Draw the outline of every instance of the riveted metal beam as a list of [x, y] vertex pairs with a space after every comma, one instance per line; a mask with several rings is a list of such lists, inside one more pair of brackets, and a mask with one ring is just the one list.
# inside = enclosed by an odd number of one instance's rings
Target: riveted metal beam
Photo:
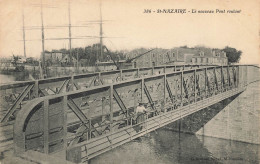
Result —
[[32, 89], [34, 85], [32, 84], [33, 85], [29, 85], [24, 88], [24, 89], [13, 104], [8, 110], [7, 112], [2, 119], [1, 122], [6, 122], [14, 112], [18, 106], [23, 100], [31, 90]]
[[117, 103], [123, 112], [123, 113], [127, 118], [127, 109], [124, 103], [115, 89], [113, 91], [113, 96], [115, 99]]

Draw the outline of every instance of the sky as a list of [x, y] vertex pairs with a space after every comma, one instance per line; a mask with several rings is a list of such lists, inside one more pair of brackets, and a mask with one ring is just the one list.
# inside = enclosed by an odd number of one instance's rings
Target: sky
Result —
[[[149, 48], [171, 48], [186, 45], [190, 47], [198, 45], [202, 45], [213, 48], [223, 48], [226, 46], [231, 46], [243, 52], [240, 62], [243, 64], [260, 64], [259, 43], [259, 23], [260, 21], [259, 0], [254, 0], [245, 1], [241, 0], [158, 0], [102, 0], [102, 17], [104, 21], [103, 27], [104, 39], [104, 43], [110, 50], [129, 50], [142, 47]], [[27, 57], [34, 57], [39, 58], [42, 49], [41, 40], [41, 29], [36, 29], [32, 30], [31, 27], [41, 27], [41, 21], [40, 8], [41, 0], [0, 0], [0, 57], [11, 57], [13, 53], [17, 55], [23, 55], [23, 48], [22, 13], [24, 12], [24, 22], [27, 29], [25, 33]], [[100, 18], [100, 0], [71, 0], [71, 22], [72, 26], [88, 25], [88, 27], [72, 27], [72, 38], [76, 38], [82, 36], [99, 36], [99, 25], [94, 23], [90, 24], [90, 21], [98, 21]], [[43, 7], [43, 22], [45, 27], [55, 26], [68, 25], [68, 0], [42, 0]], [[68, 26], [56, 29], [45, 29], [45, 38], [68, 38]], [[68, 48], [68, 40], [45, 40], [45, 50]], [[72, 39], [72, 47], [83, 47], [99, 42], [99, 38], [93, 38], [89, 39]], [[157, 9], [186, 9], [186, 13], [156, 13]], [[215, 13], [198, 13], [199, 10], [213, 10]], [[236, 10], [241, 11], [238, 13], [227, 13], [227, 10]], [[152, 13], [143, 13], [145, 9], [151, 9]], [[225, 10], [225, 13], [216, 13], [217, 8], [219, 10]], [[192, 9], [197, 10], [197, 13], [192, 13]]]

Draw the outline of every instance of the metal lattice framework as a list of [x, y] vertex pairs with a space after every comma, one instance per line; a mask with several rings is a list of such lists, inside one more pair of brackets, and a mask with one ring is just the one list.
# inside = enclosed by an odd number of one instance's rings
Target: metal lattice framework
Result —
[[159, 66], [155, 67], [130, 69], [125, 69], [118, 71], [113, 71], [92, 73], [69, 76], [39, 80], [22, 82], [17, 82], [9, 84], [4, 84], [0, 85], [0, 99], [1, 103], [0, 108], [0, 121], [1, 119], [0, 128], [0, 141], [1, 143], [0, 150], [5, 151], [13, 148], [13, 124], [18, 111], [22, 109], [28, 102], [37, 98], [69, 92], [75, 90], [83, 89], [109, 84], [115, 83], [121, 81], [125, 81], [131, 79], [154, 75], [162, 74], [163, 73], [190, 69], [207, 67], [202, 65], [180, 65], [176, 66], [170, 65], [165, 66]]
[[[18, 114], [15, 121], [14, 130], [15, 149], [17, 153], [29, 150], [33, 150], [48, 154], [58, 152], [62, 150], [66, 152], [66, 159], [75, 162], [83, 162], [115, 147], [179, 119], [224, 99], [244, 91], [246, 85], [257, 79], [252, 79], [248, 80], [247, 73], [249, 68], [255, 72], [259, 69], [254, 66], [236, 66], [225, 66], [209, 67], [171, 72], [161, 73], [156, 75], [149, 75], [138, 78], [100, 86], [47, 96], [36, 99], [26, 104]], [[147, 103], [147, 108], [149, 111], [144, 122], [138, 123], [135, 122], [136, 115], [135, 110], [140, 101]], [[140, 129], [140, 124], [144, 125], [145, 129]], [[135, 74], [128, 71], [129, 76]]]
[[5, 122], [11, 121], [15, 119], [15, 113], [25, 105], [28, 101], [36, 98], [41, 97], [77, 90], [84, 88], [90, 88], [96, 86], [115, 83], [120, 81], [124, 81], [130, 79], [158, 74], [169, 72], [176, 71], [205, 67], [206, 66], [192, 65], [182, 65], [178, 66], [163, 66], [144, 68], [129, 69], [125, 69], [118, 71], [113, 71], [93, 73], [83, 74], [72, 76], [68, 76], [56, 78], [52, 78], [40, 80], [29, 81], [23, 82], [16, 82], [12, 84], [8, 84], [0, 85], [0, 96], [1, 104], [0, 108], [1, 116], [0, 118], [2, 123]]

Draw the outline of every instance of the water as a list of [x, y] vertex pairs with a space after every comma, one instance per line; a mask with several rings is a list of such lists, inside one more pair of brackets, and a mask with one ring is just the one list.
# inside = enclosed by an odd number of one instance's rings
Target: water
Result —
[[29, 76], [28, 72], [10, 72], [7, 74], [0, 74], [0, 83], [3, 84], [12, 82], [17, 81], [24, 81], [29, 80]]
[[11, 82], [15, 81], [15, 77], [8, 75], [0, 74], [0, 83], [2, 84]]
[[170, 164], [172, 163], [177, 164], [196, 163], [194, 164], [207, 163], [258, 163], [258, 150], [259, 146], [257, 145], [234, 141], [225, 140], [211, 137], [205, 137], [188, 134], [169, 131], [170, 130], [161, 129], [154, 132], [150, 133], [150, 136], [141, 137], [141, 140], [138, 140], [127, 143], [111, 151], [101, 155], [95, 158], [90, 161], [91, 164], [112, 164], [116, 163], [125, 164], [133, 164], [131, 163], [140, 164], [144, 163], [155, 164]]

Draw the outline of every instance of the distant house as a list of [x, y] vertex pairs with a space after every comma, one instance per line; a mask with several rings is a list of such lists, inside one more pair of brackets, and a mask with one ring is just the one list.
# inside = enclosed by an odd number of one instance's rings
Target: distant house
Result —
[[[22, 64], [26, 62], [26, 57], [22, 56], [17, 56], [16, 59], [17, 57], [16, 63]], [[14, 59], [11, 61], [14, 62]]]
[[[173, 62], [171, 63], [178, 64], [190, 64], [209, 65], [226, 65], [228, 64], [226, 54], [225, 52], [215, 49], [201, 47], [199, 48], [176, 48], [172, 50], [172, 53], [174, 53], [173, 60]], [[174, 57], [175, 55], [175, 59]]]
[[138, 49], [133, 51], [128, 54], [128, 58], [135, 58], [132, 62], [134, 68], [158, 66], [161, 65], [167, 65], [171, 64], [176, 65], [191, 64], [212, 65], [227, 65], [227, 58], [225, 52], [223, 52], [219, 50], [201, 47], [202, 48], [182, 48], [166, 49], [162, 49], [158, 48], [146, 54], [139, 57], [137, 56], [144, 53], [148, 50], [144, 49]]
[[[46, 52], [44, 53], [45, 61], [49, 61], [47, 60], [51, 61], [52, 60], [52, 56], [51, 52]], [[43, 61], [43, 51], [41, 54], [41, 59], [39, 60]]]
[[226, 53], [223, 51], [218, 50], [214, 49], [201, 48], [197, 50], [199, 50], [199, 54], [194, 55], [192, 58], [192, 64], [198, 64], [215, 65], [226, 65], [228, 64], [228, 60], [226, 56]]
[[63, 56], [62, 52], [52, 52], [51, 55], [52, 53], [51, 57], [52, 55], [52, 61], [55, 63], [57, 63], [61, 61], [64, 55]]
[[[45, 52], [45, 61], [48, 61], [52, 63], [52, 64], [59, 63], [63, 57], [64, 55], [63, 56], [62, 52]], [[44, 60], [42, 59], [43, 57], [43, 52], [41, 55], [41, 60]]]
[[[74, 57], [70, 58], [69, 55], [70, 54], [63, 54], [65, 53], [54, 51], [56, 52], [45, 52], [45, 61], [48, 63], [54, 65], [52, 64], [56, 65], [55, 64], [61, 65], [60, 64], [64, 65], [68, 65], [75, 64], [76, 60]], [[42, 59], [43, 55], [44, 54], [41, 54], [41, 60], [44, 60]]]
[[174, 55], [173, 62], [171, 62], [177, 65], [184, 64], [191, 64], [192, 62], [192, 57], [197, 54], [198, 54], [198, 51], [192, 48], [174, 48], [172, 51], [172, 52]]
[[[144, 53], [148, 51], [147, 49], [141, 48], [130, 52], [127, 54], [128, 58], [129, 59], [133, 59], [132, 62], [133, 68], [151, 67], [155, 66], [164, 65], [170, 62], [173, 58], [171, 51], [166, 49], [157, 48], [152, 51], [145, 54]], [[142, 55], [143, 53], [145, 55]]]
[[64, 66], [71, 64], [75, 65], [77, 61], [77, 60], [73, 57], [70, 58], [69, 54], [63, 54], [63, 56], [61, 60], [60, 59], [60, 63]]

